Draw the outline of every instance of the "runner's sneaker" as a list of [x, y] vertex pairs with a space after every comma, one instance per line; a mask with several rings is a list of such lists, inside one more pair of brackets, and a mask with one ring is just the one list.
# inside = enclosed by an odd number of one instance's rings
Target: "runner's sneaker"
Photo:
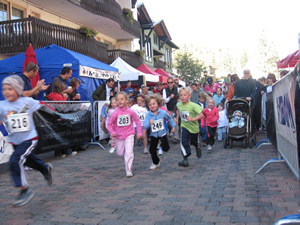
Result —
[[189, 165], [188, 159], [185, 159], [181, 161], [178, 163], [179, 166], [184, 167], [188, 167]]
[[47, 181], [48, 185], [52, 185], [52, 175], [53, 165], [50, 163], [48, 163], [47, 166], [48, 173], [45, 175], [44, 176], [45, 180]]
[[157, 169], [160, 165], [160, 161], [157, 165], [153, 163], [150, 167], [151, 170]]
[[112, 147], [109, 151], [109, 153], [114, 153], [115, 149], [115, 147]]
[[129, 172], [126, 172], [126, 177], [129, 178], [133, 177], [133, 173], [131, 171], [127, 171]]
[[149, 153], [147, 148], [148, 147], [144, 148], [144, 154], [148, 154]]
[[78, 152], [74, 151], [70, 154], [70, 156], [74, 156], [78, 154], [76, 153]]
[[158, 151], [159, 156], [160, 155], [163, 155], [163, 151], [161, 147], [160, 147]]
[[14, 206], [18, 207], [22, 206], [26, 204], [34, 197], [34, 194], [29, 188], [28, 186], [26, 189], [21, 191], [19, 195], [17, 197], [15, 203], [14, 201]]
[[212, 152], [212, 146], [211, 145], [207, 145], [207, 150], [209, 153]]

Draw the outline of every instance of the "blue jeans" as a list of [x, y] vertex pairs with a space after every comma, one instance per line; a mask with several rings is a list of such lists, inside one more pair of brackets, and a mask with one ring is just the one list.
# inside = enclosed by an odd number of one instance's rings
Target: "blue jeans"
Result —
[[226, 127], [219, 127], [217, 128], [218, 136], [218, 140], [223, 140], [221, 139], [225, 138], [226, 134]]

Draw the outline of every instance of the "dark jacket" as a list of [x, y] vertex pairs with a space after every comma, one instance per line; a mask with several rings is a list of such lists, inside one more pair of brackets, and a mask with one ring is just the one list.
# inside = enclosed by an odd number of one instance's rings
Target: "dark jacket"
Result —
[[234, 95], [236, 98], [245, 97], [243, 98], [250, 97], [251, 99], [251, 105], [253, 106], [255, 103], [254, 99], [255, 97], [256, 91], [256, 87], [255, 80], [254, 80], [251, 78], [247, 79], [249, 80], [243, 79], [238, 80], [235, 84]]
[[[106, 99], [106, 83], [101, 84], [95, 91], [94, 91], [92, 96], [94, 101], [103, 100], [105, 101]], [[112, 88], [111, 91], [112, 92], [113, 92]]]

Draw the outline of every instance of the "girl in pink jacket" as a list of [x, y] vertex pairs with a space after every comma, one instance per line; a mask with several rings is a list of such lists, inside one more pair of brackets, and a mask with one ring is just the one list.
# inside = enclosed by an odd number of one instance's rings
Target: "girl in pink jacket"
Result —
[[127, 107], [127, 105], [129, 98], [125, 92], [119, 92], [116, 96], [118, 106], [116, 110], [112, 114], [108, 122], [108, 130], [111, 136], [115, 137], [116, 144], [117, 154], [124, 157], [126, 173], [126, 177], [133, 177], [132, 169], [132, 165], [134, 157], [133, 151], [135, 130], [133, 126], [133, 122], [135, 122], [137, 130], [137, 139], [142, 139], [142, 129], [140, 120], [138, 116], [134, 111]]
[[214, 98], [210, 97], [206, 99], [207, 103], [207, 108], [206, 108], [202, 111], [203, 115], [203, 118], [206, 122], [207, 133], [207, 137], [206, 141], [208, 153], [212, 151], [212, 146], [213, 146], [215, 141], [214, 138], [218, 124], [219, 114], [218, 108], [216, 107], [215, 106], [215, 102]]

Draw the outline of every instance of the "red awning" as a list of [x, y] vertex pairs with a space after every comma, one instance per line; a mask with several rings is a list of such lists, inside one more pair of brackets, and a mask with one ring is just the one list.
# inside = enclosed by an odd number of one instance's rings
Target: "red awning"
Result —
[[154, 71], [161, 75], [165, 77], [173, 77], [165, 71], [159, 68]]
[[144, 64], [142, 64], [136, 69], [144, 73], [148, 74], [157, 75], [161, 75], [159, 74], [150, 68], [146, 65]]
[[289, 55], [285, 58], [278, 62], [277, 63], [277, 67], [278, 69], [283, 68], [285, 68], [294, 67], [300, 59], [300, 49], [298, 50], [293, 53]]

